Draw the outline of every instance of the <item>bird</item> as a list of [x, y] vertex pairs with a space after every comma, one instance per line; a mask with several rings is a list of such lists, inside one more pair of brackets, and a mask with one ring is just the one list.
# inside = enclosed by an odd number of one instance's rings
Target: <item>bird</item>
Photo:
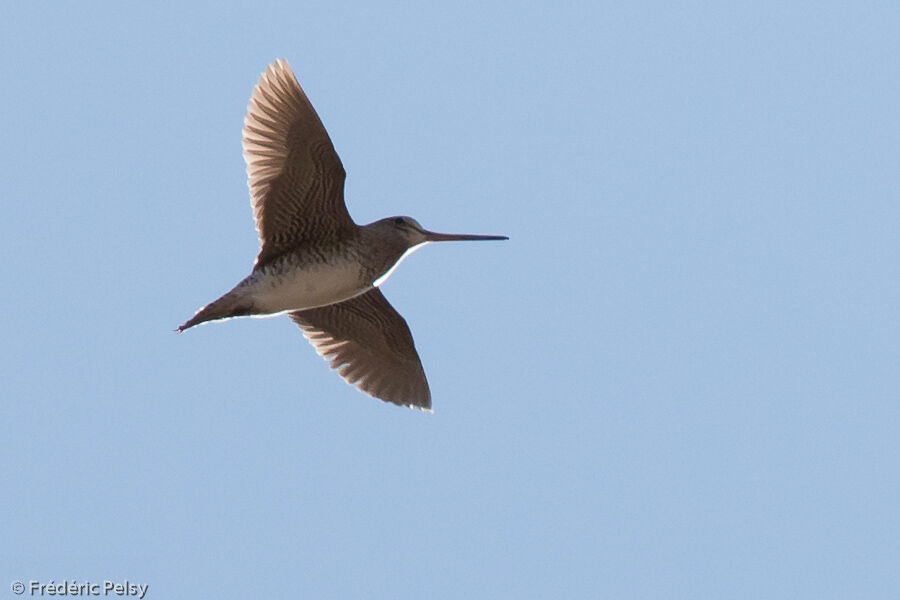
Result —
[[250, 274], [222, 296], [199, 309], [194, 316], [177, 328], [178, 333], [205, 322], [244, 316], [261, 317], [288, 314], [316, 350], [345, 381], [369, 395], [388, 403], [431, 411], [431, 391], [407, 322], [389, 303], [379, 288], [406, 256], [428, 243], [473, 240], [508, 240], [502, 235], [448, 234], [429, 231], [409, 216], [392, 216], [361, 226], [351, 219], [344, 200], [345, 169], [322, 122], [285, 59], [278, 59], [266, 67], [253, 90], [244, 121], [242, 143], [253, 214], [261, 247]]

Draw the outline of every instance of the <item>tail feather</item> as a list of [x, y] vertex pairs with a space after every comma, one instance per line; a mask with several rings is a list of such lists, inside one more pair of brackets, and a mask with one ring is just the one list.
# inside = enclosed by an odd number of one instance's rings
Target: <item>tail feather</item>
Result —
[[238, 316], [246, 316], [254, 313], [252, 304], [248, 302], [246, 298], [240, 297], [232, 291], [226, 294], [198, 310], [193, 317], [177, 328], [178, 333], [199, 324], [209, 321], [228, 318]]

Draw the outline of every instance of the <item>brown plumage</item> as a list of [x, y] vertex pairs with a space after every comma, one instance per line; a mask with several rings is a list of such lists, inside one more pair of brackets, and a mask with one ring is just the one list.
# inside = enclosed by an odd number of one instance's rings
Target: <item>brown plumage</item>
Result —
[[243, 154], [246, 164], [252, 205], [261, 247], [255, 266], [260, 268], [311, 236], [321, 243], [352, 235], [356, 227], [345, 206], [343, 195], [345, 170], [322, 123], [285, 60], [278, 60], [265, 70], [253, 92], [245, 119], [243, 133]]
[[291, 318], [299, 325], [306, 337], [316, 349], [345, 380], [370, 395], [399, 405], [411, 405], [426, 409], [431, 407], [430, 390], [409, 329], [405, 321], [388, 302], [379, 289], [375, 288], [355, 298], [333, 305], [290, 313]]

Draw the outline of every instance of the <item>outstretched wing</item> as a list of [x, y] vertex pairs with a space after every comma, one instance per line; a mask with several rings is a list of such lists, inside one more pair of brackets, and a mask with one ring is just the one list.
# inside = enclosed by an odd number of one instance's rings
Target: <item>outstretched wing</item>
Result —
[[430, 390], [409, 329], [405, 321], [388, 302], [377, 287], [363, 294], [341, 303], [318, 308], [291, 312], [290, 316], [301, 328], [304, 334], [315, 348], [346, 381], [372, 396], [391, 403], [426, 409], [431, 407]]
[[323, 242], [343, 236], [355, 226], [346, 209], [343, 198], [345, 174], [342, 164], [323, 125], [285, 60], [277, 60], [265, 70], [254, 89], [245, 119], [243, 133], [243, 154], [246, 162], [252, 206], [261, 245], [255, 267], [260, 267], [313, 234]]

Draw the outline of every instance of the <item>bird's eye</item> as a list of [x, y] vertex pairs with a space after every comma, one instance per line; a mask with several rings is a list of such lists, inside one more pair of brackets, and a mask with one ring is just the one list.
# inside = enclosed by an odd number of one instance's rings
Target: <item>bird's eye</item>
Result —
[[405, 220], [402, 218], [399, 217], [394, 219], [394, 223], [398, 225], [404, 224]]

